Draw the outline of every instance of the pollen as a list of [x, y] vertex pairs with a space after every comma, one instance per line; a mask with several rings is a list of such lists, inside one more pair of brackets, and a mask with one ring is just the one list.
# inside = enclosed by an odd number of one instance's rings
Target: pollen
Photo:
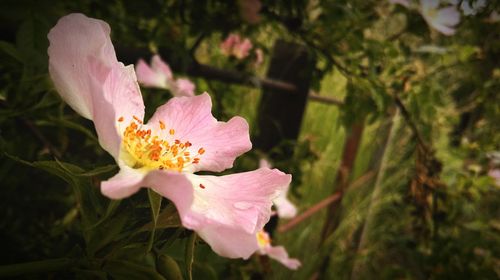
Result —
[[261, 230], [256, 234], [257, 236], [258, 245], [262, 248], [263, 247], [269, 246], [271, 244], [271, 240], [269, 236], [265, 231]]
[[205, 189], [205, 186], [203, 184], [199, 184], [199, 186], [201, 189]]
[[133, 118], [134, 120], [140, 124], [144, 123], [138, 118], [138, 117], [134, 115]]
[[[141, 120], [134, 116], [133, 119], [123, 132], [122, 149], [125, 155], [124, 160], [132, 167], [137, 169], [154, 170], [173, 170], [181, 172], [191, 165], [200, 163], [200, 151], [204, 152], [204, 148], [199, 148], [198, 153], [193, 159], [190, 155], [194, 152], [189, 149], [194, 145], [190, 142], [176, 139], [172, 143], [166, 139], [168, 135], [164, 132], [165, 128], [165, 123], [159, 120], [160, 130], [156, 131], [149, 129], [145, 129]], [[174, 129], [169, 129], [168, 134], [172, 135], [175, 133]]]
[[123, 116], [122, 116], [118, 118], [118, 122], [123, 122], [124, 118]]

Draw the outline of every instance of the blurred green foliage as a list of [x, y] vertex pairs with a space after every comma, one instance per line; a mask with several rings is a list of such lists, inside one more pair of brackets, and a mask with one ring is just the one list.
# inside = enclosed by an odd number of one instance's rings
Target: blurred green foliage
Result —
[[[1, 35], [0, 42], [0, 130], [1, 231], [0, 276], [17, 276], [23, 279], [67, 278], [90, 279], [190, 279], [279, 279], [372, 279], [375, 274], [377, 279], [498, 279], [500, 275], [500, 187], [487, 175], [489, 170], [500, 167], [492, 152], [500, 151], [500, 113], [499, 22], [490, 21], [491, 12], [500, 10], [494, 0], [473, 16], [462, 16], [456, 36], [446, 37], [429, 28], [418, 13], [384, 1], [311, 0], [264, 1], [259, 24], [249, 24], [242, 20], [238, 1], [193, 0], [173, 1], [95, 1], [13, 1], [0, 2]], [[365, 122], [366, 127], [351, 178], [354, 183], [371, 171], [377, 174], [344, 194], [340, 224], [332, 235], [322, 241], [320, 234], [326, 218], [322, 210], [288, 231], [275, 233], [274, 243], [285, 245], [291, 256], [302, 260], [303, 267], [293, 273], [277, 263], [268, 264], [257, 256], [245, 261], [220, 258], [193, 233], [182, 228], [172, 203], [145, 190], [123, 201], [111, 201], [99, 194], [99, 181], [111, 177], [117, 170], [112, 159], [99, 145], [91, 122], [80, 117], [60, 100], [49, 78], [47, 68], [47, 33], [60, 17], [71, 12], [81, 12], [110, 23], [115, 46], [156, 49], [163, 48], [173, 54], [169, 61], [186, 69], [193, 60], [218, 67], [264, 75], [274, 41], [279, 38], [304, 44], [318, 59], [311, 88], [325, 96], [342, 98], [345, 104], [340, 107], [309, 102], [298, 142], [281, 144], [296, 150], [292, 159], [280, 155], [280, 146], [266, 155], [259, 151], [253, 151], [238, 159], [232, 172], [256, 169], [260, 157], [273, 156], [276, 166], [293, 174], [291, 198], [302, 212], [335, 192], [335, 173], [340, 163], [345, 135], [354, 122]], [[198, 92], [208, 91], [214, 100], [214, 115], [223, 120], [241, 114], [254, 126], [260, 90], [194, 77]], [[252, 38], [254, 45], [263, 49], [266, 59], [263, 66], [256, 68], [227, 59], [217, 50], [220, 43], [231, 31]], [[142, 90], [149, 116], [170, 97], [169, 93], [156, 90]], [[388, 132], [378, 128], [390, 121], [394, 122]], [[385, 133], [390, 133], [389, 141], [380, 143]], [[374, 169], [373, 162], [382, 164], [380, 169]], [[405, 106], [396, 108], [396, 98]], [[385, 153], [376, 153], [385, 146]]]

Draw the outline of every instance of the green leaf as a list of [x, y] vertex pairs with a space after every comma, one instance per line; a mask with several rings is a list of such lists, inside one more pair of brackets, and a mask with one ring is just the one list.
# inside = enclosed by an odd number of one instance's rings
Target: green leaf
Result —
[[140, 230], [141, 231], [148, 231], [156, 229], [171, 228], [180, 227], [181, 225], [180, 219], [178, 215], [177, 211], [174, 205], [173, 204], [169, 204], [158, 216], [156, 224], [153, 222], [151, 222], [143, 226]]
[[153, 223], [153, 228], [151, 231], [151, 233], [147, 248], [147, 252], [151, 251], [152, 246], [153, 247], [155, 232], [156, 227], [159, 214], [161, 206], [162, 198], [159, 194], [155, 192], [151, 189], [148, 189], [148, 196], [150, 204]]
[[165, 240], [165, 242], [161, 248], [161, 249], [158, 250], [158, 252], [163, 253], [168, 252], [169, 249], [172, 245], [179, 237], [185, 230], [184, 228], [180, 227], [176, 229], [176, 231]]
[[158, 272], [160, 272], [166, 279], [171, 280], [181, 280], [183, 279], [181, 270], [179, 266], [175, 260], [171, 257], [167, 255], [160, 255], [158, 258], [156, 263]]
[[113, 241], [119, 239], [119, 235], [127, 223], [129, 216], [127, 215], [117, 215], [112, 219], [104, 223], [102, 223], [91, 231], [87, 246], [87, 250], [89, 255], [93, 256], [101, 249]]
[[161, 280], [166, 279], [160, 274], [153, 269], [145, 266], [139, 265], [133, 262], [120, 260], [110, 260], [104, 265], [103, 269], [115, 279], [128, 279]]
[[33, 262], [16, 264], [0, 266], [0, 278], [12, 277], [17, 276], [29, 274], [37, 274], [44, 273], [61, 270], [65, 269], [74, 265], [75, 261], [70, 259], [64, 258], [59, 259], [53, 259]]
[[[85, 170], [75, 165], [59, 161], [41, 161], [29, 162], [7, 154], [6, 155], [10, 158], [20, 163], [46, 171], [62, 179], [72, 187], [79, 210], [81, 215], [84, 229], [88, 229], [98, 222], [104, 211], [104, 204], [105, 200], [100, 193], [99, 189], [95, 187], [90, 177], [82, 177], [77, 174], [86, 174]], [[88, 242], [89, 238], [86, 230], [84, 233], [84, 237]]]
[[58, 126], [58, 125], [81, 132], [82, 133], [94, 142], [98, 144], [98, 140], [97, 138], [93, 132], [85, 127], [79, 124], [65, 119], [54, 118], [50, 118], [47, 120], [41, 120], [36, 122], [37, 125], [44, 126]]
[[185, 260], [187, 279], [192, 280], [192, 272], [194, 257], [195, 245], [197, 237], [196, 233], [192, 232], [188, 239], [186, 243], [185, 252]]
[[13, 58], [20, 62], [23, 62], [21, 55], [14, 45], [4, 41], [0, 41], [0, 50], [7, 54]]
[[216, 270], [209, 264], [208, 263], [204, 263], [194, 262], [193, 278], [196, 279], [212, 280], [216, 280], [218, 279]]

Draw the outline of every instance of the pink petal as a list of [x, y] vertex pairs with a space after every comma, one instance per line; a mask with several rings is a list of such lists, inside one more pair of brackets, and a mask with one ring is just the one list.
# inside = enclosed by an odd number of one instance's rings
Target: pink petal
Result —
[[247, 37], [241, 44], [237, 44], [234, 49], [234, 54], [238, 59], [242, 59], [248, 56], [250, 50], [253, 46], [251, 42]]
[[262, 157], [259, 161], [259, 168], [272, 168], [272, 167], [271, 163], [267, 160], [263, 158]]
[[287, 195], [289, 187], [289, 185], [287, 185], [285, 189], [277, 198], [273, 200], [273, 202], [277, 210], [278, 216], [281, 218], [291, 218], [295, 217], [297, 213], [297, 209], [293, 203], [289, 200], [288, 201]]
[[174, 128], [175, 134], [169, 140], [179, 139], [182, 143], [188, 141], [193, 144], [190, 150], [193, 158], [199, 149], [203, 148], [205, 152], [199, 156], [200, 162], [191, 166], [189, 171], [195, 172], [201, 170], [205, 170], [219, 172], [232, 167], [235, 158], [251, 149], [251, 143], [249, 137], [249, 130], [247, 122], [242, 117], [235, 117], [227, 122], [219, 122], [211, 115], [211, 100], [209, 94], [205, 93], [204, 94], [191, 97], [175, 97], [171, 99], [164, 105], [159, 107], [148, 123], [148, 125], [153, 127], [152, 131], [160, 131], [160, 120], [167, 126], [167, 131]]
[[212, 224], [214, 223], [242, 229], [249, 233], [253, 233], [258, 229], [262, 228], [269, 219], [271, 212], [272, 200], [277, 196], [284, 186], [291, 181], [291, 176], [284, 173], [276, 169], [272, 170], [270, 169], [262, 168], [255, 171], [240, 173], [217, 177], [215, 176], [202, 176], [191, 174], [186, 175], [190, 180], [194, 187], [194, 201], [190, 212], [180, 213], [184, 225], [189, 228], [197, 229], [208, 223]]
[[490, 169], [488, 173], [488, 177], [489, 176], [495, 180], [495, 185], [499, 187], [500, 187], [500, 169]]
[[175, 204], [184, 227], [195, 231], [220, 255], [233, 258], [241, 257], [248, 258], [257, 248], [255, 235], [257, 231], [261, 230], [270, 217], [272, 200], [280, 190], [281, 186], [290, 182], [291, 176], [277, 170], [261, 169], [254, 171], [218, 177], [214, 176], [204, 176], [166, 171], [154, 171], [149, 173], [144, 181], [146, 186], [151, 186], [154, 190], [170, 200]]
[[[279, 196], [274, 199], [273, 202], [277, 210], [278, 216], [281, 218], [292, 218], [296, 216], [297, 212], [297, 210], [293, 203], [287, 199], [288, 189], [289, 189], [289, 185], [287, 185], [283, 187], [283, 191], [279, 194]], [[259, 163], [259, 167], [262, 168], [271, 168], [271, 164], [265, 159], [260, 159]]]
[[297, 268], [301, 266], [301, 262], [299, 260], [290, 258], [286, 250], [283, 246], [279, 246], [273, 247], [274, 246], [269, 246], [262, 249], [261, 248], [261, 253], [268, 255], [269, 257], [274, 259], [278, 261], [288, 268], [294, 270], [299, 269]]
[[439, 10], [436, 16], [436, 24], [440, 24], [452, 27], [453, 26], [457, 25], [460, 21], [460, 14], [454, 6], [449, 6], [451, 7], [444, 8]]
[[[89, 63], [94, 70], [91, 80], [96, 90], [92, 92], [92, 104], [94, 109], [92, 116], [101, 146], [117, 159], [118, 159], [120, 151], [121, 137], [120, 133], [135, 117], [142, 120], [144, 116], [144, 106], [140, 91], [137, 83], [134, 70], [132, 65], [126, 67], [120, 63], [113, 68], [109, 69], [98, 61], [92, 59]], [[102, 77], [102, 73], [108, 72], [105, 81], [101, 81]]]
[[67, 103], [77, 112], [85, 118], [92, 119], [92, 105], [91, 94], [95, 89], [91, 88], [91, 83], [89, 80], [89, 70], [88, 59], [91, 55], [97, 60], [109, 67], [118, 63], [116, 57], [113, 46], [110, 39], [110, 28], [107, 23], [100, 20], [89, 18], [82, 14], [70, 14], [61, 18], [48, 34], [48, 38], [50, 43], [48, 50], [49, 60], [49, 72], [52, 79], [57, 90], [66, 103]]
[[151, 62], [151, 66], [154, 72], [161, 74], [164, 77], [169, 80], [171, 80], [173, 79], [173, 75], [171, 70], [169, 66], [163, 61], [159, 55], [154, 55], [152, 58]]
[[172, 94], [175, 96], [194, 96], [195, 85], [190, 81], [190, 80], [181, 78], [176, 80], [172, 89]]
[[247, 259], [255, 252], [259, 249], [255, 236], [255, 234], [246, 232], [239, 229], [235, 229], [218, 225], [207, 225], [207, 226], [197, 231], [198, 235], [209, 244], [213, 251], [221, 256], [229, 258], [242, 258]]
[[101, 181], [101, 192], [106, 196], [112, 199], [120, 199], [125, 198], [137, 192], [143, 184], [144, 174], [137, 172], [137, 171], [126, 166], [121, 166], [121, 169], [118, 174], [106, 181]]
[[434, 29], [440, 32], [445, 35], [450, 36], [456, 33], [453, 27], [459, 23], [460, 19], [460, 13], [457, 11], [455, 6], [449, 6], [449, 7], [437, 10], [436, 9], [439, 5], [439, 1], [427, 0], [421, 0], [421, 11], [422, 15], [429, 25]]
[[140, 59], [137, 64], [136, 67], [136, 71], [138, 82], [142, 84], [147, 87], [149, 87], [166, 88], [167, 86], [166, 81], [164, 76], [159, 73], [155, 72], [152, 68], [147, 65], [143, 59]]
[[221, 44], [220, 47], [221, 52], [225, 55], [228, 56], [232, 54], [233, 53], [233, 49], [236, 45], [240, 43], [240, 39], [241, 40], [239, 35], [231, 33]]

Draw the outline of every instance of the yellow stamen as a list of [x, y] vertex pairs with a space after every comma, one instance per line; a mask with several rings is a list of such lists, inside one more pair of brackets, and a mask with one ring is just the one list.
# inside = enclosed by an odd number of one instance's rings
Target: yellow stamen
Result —
[[[179, 139], [175, 139], [173, 144], [157, 135], [153, 135], [152, 129], [143, 129], [142, 121], [133, 115], [133, 120], [125, 129], [123, 133], [122, 151], [124, 156], [124, 160], [132, 167], [138, 169], [152, 170], [157, 169], [164, 169], [175, 170], [180, 172], [190, 165], [199, 163], [200, 157], [190, 158], [191, 152], [187, 149], [193, 145], [188, 141], [183, 142]], [[165, 124], [161, 121], [159, 121], [161, 131], [165, 129]], [[175, 133], [175, 129], [170, 129], [168, 134], [172, 135]], [[200, 155], [205, 151], [201, 147], [197, 154]]]

